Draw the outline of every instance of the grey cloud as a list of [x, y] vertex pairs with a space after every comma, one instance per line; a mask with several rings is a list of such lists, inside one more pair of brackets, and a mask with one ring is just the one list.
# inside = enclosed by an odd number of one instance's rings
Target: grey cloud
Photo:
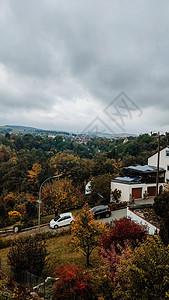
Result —
[[[103, 1], [99, 0], [90, 1], [76, 0], [63, 1], [45, 0], [15, 0], [11, 1], [6, 0], [1, 9], [0, 37], [1, 41], [0, 54], [0, 61], [16, 79], [15, 85], [19, 88], [21, 83], [21, 90], [19, 96], [12, 92], [12, 88], [0, 90], [1, 104], [1, 115], [4, 109], [33, 110], [52, 111], [56, 105], [56, 118], [57, 116], [57, 106], [62, 104], [62, 109], [65, 116], [69, 105], [78, 99], [89, 96], [88, 106], [92, 100], [97, 106], [102, 108], [110, 102], [122, 91], [126, 92], [143, 110], [150, 107], [154, 107], [158, 110], [164, 110], [169, 107], [168, 100], [169, 91], [168, 86], [169, 73], [168, 69], [169, 57], [168, 51], [169, 45], [169, 22], [168, 18], [169, 4], [166, 0], [161, 3], [153, 0], [147, 1], [137, 1], [132, 2], [128, 0]], [[78, 110], [70, 117], [70, 124], [76, 115], [78, 127]], [[54, 122], [49, 119], [52, 127]], [[56, 126], [63, 125], [56, 122]], [[151, 127], [151, 122], [147, 125]]]

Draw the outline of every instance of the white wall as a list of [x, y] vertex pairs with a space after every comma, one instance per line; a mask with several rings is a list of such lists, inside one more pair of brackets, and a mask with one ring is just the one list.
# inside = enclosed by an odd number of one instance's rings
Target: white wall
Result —
[[[116, 190], [114, 189], [121, 190], [122, 194], [121, 192], [121, 196], [119, 200], [122, 201], [129, 201], [130, 191], [130, 185], [126, 184], [119, 183], [117, 182], [113, 182], [112, 180], [111, 185], [111, 191], [112, 191]], [[109, 201], [112, 202], [112, 199]]]
[[86, 184], [85, 189], [85, 194], [90, 194], [91, 192], [91, 181], [90, 181]]
[[[166, 171], [166, 173], [165, 178], [169, 180], [169, 171], [167, 170], [167, 166], [169, 166], [169, 156], [166, 156], [166, 150], [168, 150], [169, 152], [169, 147], [167, 147], [163, 149], [160, 152], [160, 157], [159, 166], [165, 169]], [[158, 155], [157, 153], [152, 156], [148, 158], [148, 165], [152, 166], [156, 166], [157, 168], [157, 159]]]
[[154, 225], [140, 216], [134, 212], [132, 211], [127, 207], [127, 217], [129, 217], [136, 222], [140, 224], [145, 225], [148, 227], [148, 233], [151, 234], [155, 234], [156, 232], [159, 233], [159, 228]]
[[[143, 183], [139, 184], [128, 184], [116, 182], [112, 181], [111, 184], [111, 191], [114, 191], [116, 189], [121, 190], [121, 196], [119, 200], [122, 201], [130, 201], [130, 194], [132, 194], [132, 188], [142, 188], [142, 198], [144, 198], [144, 194], [147, 190], [148, 187], [152, 187], [156, 185], [155, 183], [147, 184]], [[159, 184], [159, 188], [164, 185], [165, 184]], [[114, 201], [111, 198], [110, 202]]]

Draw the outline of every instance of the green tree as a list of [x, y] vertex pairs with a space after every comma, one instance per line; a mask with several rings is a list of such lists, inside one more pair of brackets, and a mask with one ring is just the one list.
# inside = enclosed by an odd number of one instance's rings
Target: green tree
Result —
[[98, 204], [102, 202], [105, 203], [110, 203], [110, 186], [112, 178], [112, 175], [108, 174], [104, 174], [93, 178], [92, 177], [90, 189], [89, 199], [90, 203], [94, 204]]
[[166, 247], [158, 236], [150, 237], [142, 244], [133, 250], [129, 249], [123, 253], [118, 265], [116, 275], [116, 290], [113, 294], [115, 299], [121, 299], [146, 300], [155, 299], [153, 300], [165, 299], [169, 297], [169, 247]]
[[161, 217], [160, 233], [159, 233], [165, 245], [168, 245], [169, 243], [169, 192], [164, 192], [164, 193], [155, 197], [153, 207], [156, 214], [160, 217]]
[[7, 220], [8, 215], [6, 210], [3, 204], [0, 204], [0, 227], [4, 227], [5, 223], [6, 218]]
[[89, 160], [85, 159], [81, 159], [73, 154], [65, 152], [60, 152], [55, 155], [55, 156], [51, 158], [50, 163], [51, 168], [53, 168], [54, 172], [58, 174], [62, 173], [66, 175], [66, 177], [70, 177], [72, 181], [73, 184], [77, 186], [78, 185], [82, 185], [84, 181], [84, 180], [88, 179], [90, 175], [90, 171], [89, 167], [90, 163]]

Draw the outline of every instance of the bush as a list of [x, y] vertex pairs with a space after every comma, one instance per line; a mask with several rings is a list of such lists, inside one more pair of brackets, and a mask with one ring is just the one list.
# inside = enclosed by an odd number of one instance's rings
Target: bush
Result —
[[11, 241], [9, 239], [1, 238], [0, 241], [0, 249], [6, 248], [10, 246]]
[[106, 263], [105, 265], [100, 267], [96, 269], [91, 269], [93, 270], [89, 271], [89, 275], [91, 276], [91, 280], [92, 292], [94, 296], [95, 294], [95, 299], [113, 300], [113, 290], [114, 286], [109, 269], [108, 270]]
[[115, 190], [110, 193], [112, 193], [112, 197], [116, 202], [117, 203], [118, 203], [121, 196], [121, 192], [122, 194], [121, 190], [119, 190], [115, 189]]
[[78, 267], [74, 264], [67, 266], [61, 266], [63, 265], [58, 266], [54, 274], [58, 277], [58, 279], [54, 288], [54, 295], [53, 300], [57, 299], [58, 300], [67, 299], [71, 300], [76, 299], [84, 299], [89, 300], [87, 299], [92, 299], [92, 295], [90, 285], [90, 280], [91, 280], [90, 276], [86, 275], [82, 269]]
[[19, 281], [21, 281], [22, 275], [22, 271], [28, 271], [33, 274], [39, 276], [41, 275], [46, 260], [47, 252], [45, 245], [45, 243], [41, 240], [37, 239], [36, 236], [30, 236], [26, 237], [23, 237], [12, 242], [12, 246], [7, 256], [8, 258], [8, 263], [11, 267], [12, 272], [13, 271], [15, 279]]
[[113, 203], [109, 204], [110, 209], [113, 211], [117, 209], [119, 209], [125, 207], [127, 205], [127, 201], [122, 201], [124, 202]]

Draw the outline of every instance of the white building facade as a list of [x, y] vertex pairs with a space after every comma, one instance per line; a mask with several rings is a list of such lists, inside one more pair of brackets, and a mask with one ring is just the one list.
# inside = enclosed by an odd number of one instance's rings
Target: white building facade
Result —
[[[121, 201], [130, 201], [133, 199], [143, 199], [146, 197], [146, 193], [149, 196], [155, 196], [156, 194], [156, 180], [157, 168], [154, 166], [144, 165], [146, 166], [131, 166], [124, 168], [126, 170], [124, 170], [127, 174], [127, 176], [123, 177], [116, 177], [111, 183], [111, 189], [112, 193], [116, 189], [121, 191], [121, 197], [118, 199]], [[161, 193], [165, 184], [165, 172], [164, 168], [159, 167], [159, 176], [158, 193]], [[113, 196], [112, 194], [111, 197], [110, 202], [114, 202]]]
[[[142, 183], [130, 183], [118, 182], [114, 180], [114, 181], [111, 182], [111, 191], [113, 191], [116, 189], [121, 191], [121, 197], [118, 199], [121, 201], [129, 201], [132, 199], [144, 199], [144, 195], [146, 191], [149, 195], [150, 196], [155, 196], [156, 186], [156, 184], [154, 183], [148, 183], [150, 184]], [[160, 183], [158, 187], [159, 191], [162, 190], [163, 190], [163, 183]], [[110, 202], [114, 202], [112, 196]]]
[[[164, 168], [166, 172], [165, 181], [165, 182], [169, 183], [169, 147], [167, 147], [163, 149], [160, 152], [160, 154], [159, 167]], [[158, 153], [155, 154], [148, 158], [148, 165], [153, 166], [157, 166]]]

